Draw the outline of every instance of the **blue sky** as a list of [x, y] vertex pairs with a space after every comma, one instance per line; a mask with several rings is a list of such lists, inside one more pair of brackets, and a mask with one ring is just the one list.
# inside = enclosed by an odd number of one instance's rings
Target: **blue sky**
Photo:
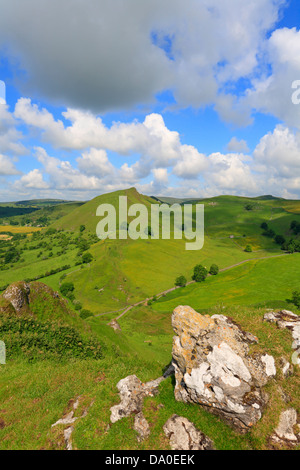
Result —
[[292, 83], [300, 78], [300, 6], [296, 0], [222, 0], [192, 0], [185, 2], [178, 0], [111, 1], [107, 0], [52, 0], [0, 0], [0, 79], [6, 84], [6, 105], [0, 103], [0, 201], [48, 197], [85, 200], [106, 192], [133, 186], [145, 194], [193, 197], [208, 197], [226, 194], [253, 196], [268, 194], [293, 199], [300, 198], [300, 106], [292, 102]]

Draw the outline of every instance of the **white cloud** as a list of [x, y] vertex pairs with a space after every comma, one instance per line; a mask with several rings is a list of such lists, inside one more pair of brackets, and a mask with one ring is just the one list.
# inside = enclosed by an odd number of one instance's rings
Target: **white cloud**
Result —
[[38, 190], [50, 188], [49, 187], [49, 185], [44, 181], [43, 176], [40, 170], [37, 169], [31, 170], [28, 174], [24, 175], [15, 183], [15, 187], [19, 189], [24, 189], [22, 188], [31, 189], [40, 189]]
[[230, 152], [245, 153], [249, 152], [249, 149], [246, 141], [242, 139], [243, 140], [239, 140], [235, 137], [233, 137], [227, 145], [227, 150]]
[[272, 69], [270, 74], [257, 78], [254, 82], [254, 88], [248, 91], [248, 95], [244, 102], [257, 110], [275, 116], [290, 126], [300, 128], [300, 123], [299, 114], [300, 106], [292, 103], [292, 96], [295, 90], [292, 89], [293, 82], [300, 79], [300, 32], [295, 28], [290, 29], [284, 28], [273, 32], [266, 46], [266, 51], [267, 57]]
[[[19, 84], [26, 93], [36, 97], [43, 96], [61, 105], [101, 112], [108, 110], [129, 108], [133, 106], [153, 102], [156, 93], [165, 90], [172, 90], [178, 105], [182, 107], [192, 106], [197, 108], [209, 104], [219, 104], [220, 109], [225, 108], [221, 93], [224, 84], [229, 81], [237, 82], [240, 78], [251, 77], [258, 64], [258, 58], [266, 40], [266, 33], [272, 29], [276, 23], [280, 6], [286, 4], [286, 0], [253, 0], [249, 2], [238, 0], [190, 0], [186, 2], [179, 0], [145, 0], [138, 2], [134, 0], [101, 0], [89, 0], [82, 2], [71, 0], [53, 0], [1, 1], [0, 34], [0, 45], [5, 43], [10, 54], [18, 58], [21, 68], [27, 71], [27, 81]], [[35, 11], [39, 21], [32, 20]]]
[[18, 171], [13, 163], [10, 158], [4, 155], [0, 154], [0, 175], [2, 176], [17, 175], [21, 173]]
[[277, 125], [273, 132], [270, 132], [261, 139], [253, 154], [258, 170], [279, 178], [293, 179], [298, 175], [300, 175], [300, 133], [291, 131], [290, 129], [281, 125]]

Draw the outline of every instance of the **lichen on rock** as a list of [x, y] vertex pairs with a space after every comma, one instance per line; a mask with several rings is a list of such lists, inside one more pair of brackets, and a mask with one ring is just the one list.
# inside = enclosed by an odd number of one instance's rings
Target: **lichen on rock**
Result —
[[249, 352], [249, 344], [258, 342], [256, 337], [244, 331], [230, 319], [223, 315], [204, 316], [187, 306], [179, 306], [174, 311], [172, 317], [172, 325], [176, 335], [173, 341], [173, 362], [175, 369], [176, 384], [175, 389], [175, 398], [179, 401], [197, 403], [213, 413], [219, 415], [240, 432], [247, 432], [261, 417], [267, 402], [268, 398], [263, 389], [269, 379], [276, 375], [276, 368], [274, 358], [266, 354], [251, 356]]

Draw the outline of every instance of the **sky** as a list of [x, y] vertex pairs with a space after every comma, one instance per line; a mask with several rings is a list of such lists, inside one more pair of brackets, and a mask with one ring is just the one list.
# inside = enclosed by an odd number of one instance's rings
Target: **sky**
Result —
[[252, 197], [269, 194], [289, 199], [300, 199], [300, 0], [115, 0], [0, 0], [0, 201], [49, 198], [85, 201], [104, 193], [132, 187], [146, 195], [205, 198], [226, 194]]

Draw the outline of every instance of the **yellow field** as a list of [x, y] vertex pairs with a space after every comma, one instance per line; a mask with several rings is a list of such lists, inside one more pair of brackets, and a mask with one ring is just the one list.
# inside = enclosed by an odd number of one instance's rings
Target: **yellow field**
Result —
[[41, 230], [41, 228], [37, 227], [24, 227], [18, 226], [4, 225], [0, 225], [0, 235], [2, 232], [21, 233], [25, 234], [23, 233], [29, 234]]

